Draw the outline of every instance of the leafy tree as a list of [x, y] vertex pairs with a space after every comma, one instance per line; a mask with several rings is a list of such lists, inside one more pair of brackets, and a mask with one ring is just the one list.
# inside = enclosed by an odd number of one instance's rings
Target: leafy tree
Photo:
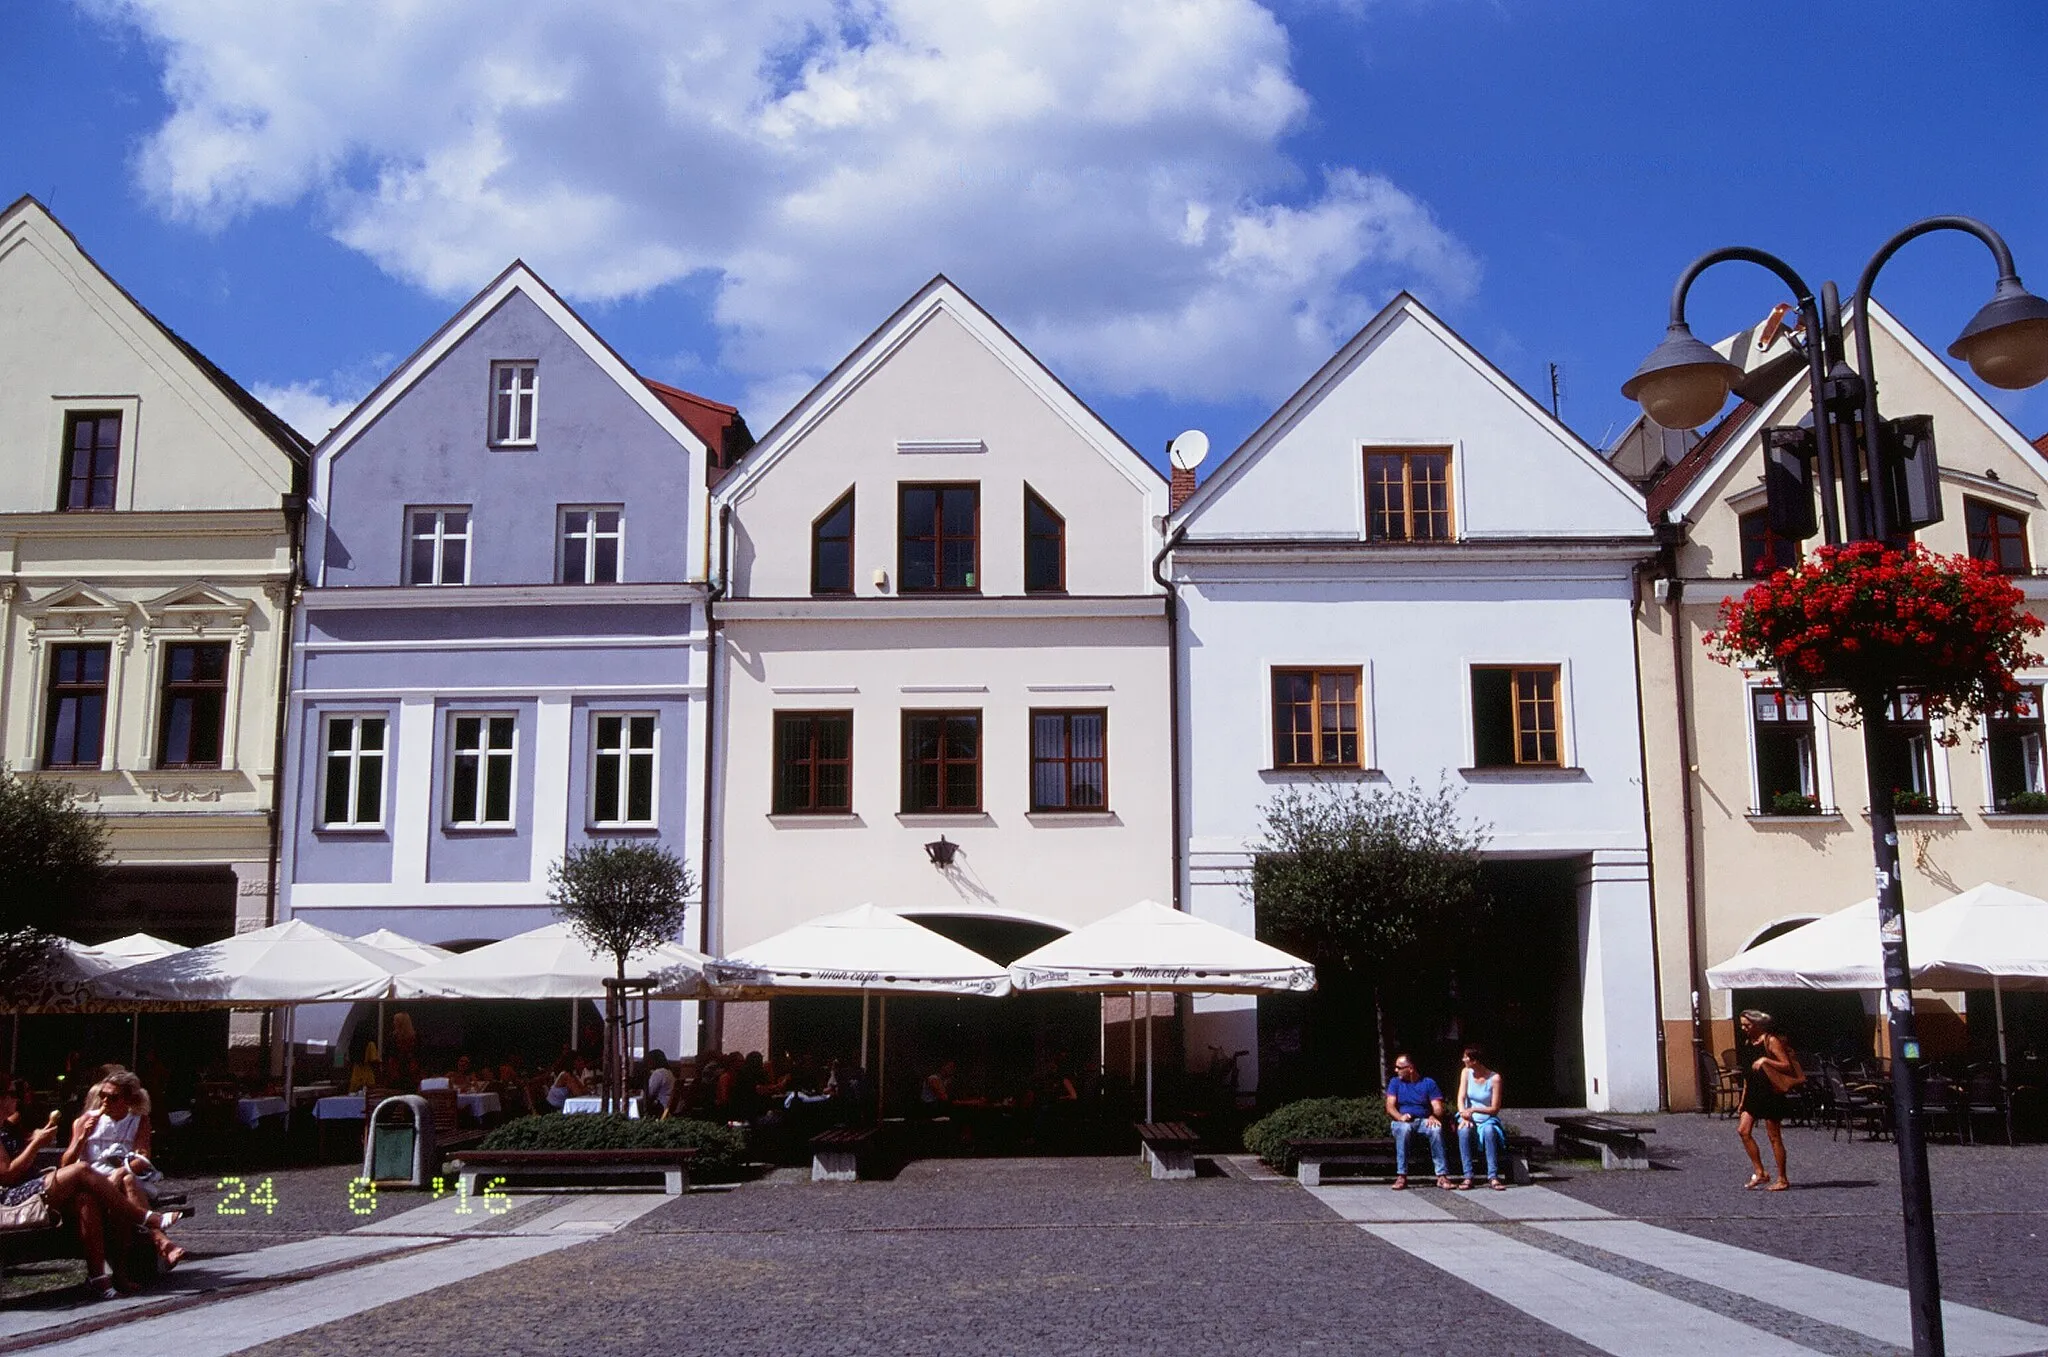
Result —
[[[551, 900], [577, 937], [594, 951], [614, 957], [618, 981], [625, 981], [626, 961], [632, 954], [673, 939], [687, 920], [687, 898], [696, 885], [688, 868], [671, 852], [657, 844], [620, 840], [597, 840], [571, 851], [551, 869]], [[619, 1093], [625, 1072], [620, 1040], [624, 990], [608, 1008], [606, 1067], [608, 1101]]]
[[1491, 829], [1464, 820], [1459, 789], [1442, 780], [1433, 791], [1414, 783], [1398, 788], [1363, 787], [1347, 783], [1282, 788], [1267, 804], [1248, 887], [1260, 936], [1317, 964], [1321, 987], [1341, 996], [1348, 990], [1369, 999], [1381, 1078], [1385, 1081], [1384, 1000], [1396, 977], [1442, 962], [1475, 933], [1489, 907], [1480, 858]]
[[26, 781], [0, 770], [0, 991], [10, 990], [31, 975], [49, 954], [61, 923], [79, 911], [103, 877], [109, 854], [107, 829], [99, 816], [80, 805], [71, 786], [37, 779]]

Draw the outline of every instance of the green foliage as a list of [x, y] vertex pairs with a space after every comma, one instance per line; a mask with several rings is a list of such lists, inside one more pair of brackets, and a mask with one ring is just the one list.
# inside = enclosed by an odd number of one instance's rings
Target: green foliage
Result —
[[71, 786], [39, 779], [24, 780], [0, 770], [0, 989], [12, 987], [34, 970], [48, 953], [59, 923], [79, 910], [102, 878], [109, 854], [107, 829], [99, 816], [81, 807]]
[[690, 1167], [691, 1178], [701, 1181], [728, 1181], [736, 1177], [746, 1162], [746, 1144], [743, 1132], [721, 1124], [691, 1119], [635, 1120], [620, 1116], [578, 1115], [534, 1115], [510, 1121], [488, 1133], [479, 1148], [488, 1150], [696, 1149], [697, 1155]]
[[2041, 814], [2048, 813], [2048, 793], [2029, 791], [2022, 791], [2007, 797], [1999, 809], [2006, 813], [2017, 814]]
[[1244, 1148], [1275, 1168], [1290, 1173], [1295, 1167], [1286, 1142], [1303, 1139], [1379, 1138], [1389, 1135], [1389, 1124], [1383, 1098], [1346, 1098], [1326, 1097], [1306, 1099], [1283, 1105], [1244, 1130]]
[[1398, 788], [1366, 788], [1352, 783], [1283, 788], [1265, 807], [1265, 834], [1256, 845], [1250, 888], [1261, 937], [1325, 967], [1370, 977], [1424, 944], [1442, 945], [1470, 932], [1483, 920], [1487, 901], [1481, 877], [1481, 852], [1489, 836], [1487, 827], [1465, 823], [1459, 807], [1460, 791], [1445, 780], [1431, 792], [1414, 783]]
[[684, 926], [687, 915], [686, 898], [694, 888], [693, 876], [680, 860], [660, 845], [623, 840], [597, 840], [573, 850], [551, 869], [552, 902], [580, 939], [596, 951], [615, 957], [622, 974], [626, 958], [635, 952], [671, 940]]
[[1781, 816], [1811, 816], [1820, 814], [1820, 806], [1817, 798], [1803, 793], [1787, 791], [1774, 794], [1770, 801], [1769, 814]]
[[1901, 788], [1893, 791], [1893, 808], [1895, 814], [1916, 815], [1930, 815], [1939, 813], [1939, 807], [1934, 797], [1927, 793]]

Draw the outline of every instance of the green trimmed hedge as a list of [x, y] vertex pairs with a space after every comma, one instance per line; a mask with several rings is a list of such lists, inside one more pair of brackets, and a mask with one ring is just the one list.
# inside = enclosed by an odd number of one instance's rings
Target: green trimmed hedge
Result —
[[483, 1150], [696, 1149], [689, 1173], [697, 1181], [729, 1181], [738, 1176], [746, 1161], [745, 1134], [722, 1124], [690, 1119], [638, 1120], [622, 1116], [582, 1115], [533, 1115], [513, 1120], [491, 1131], [479, 1145]]
[[1375, 1138], [1389, 1135], [1389, 1123], [1383, 1098], [1343, 1098], [1328, 1097], [1306, 1099], [1281, 1106], [1246, 1129], [1243, 1136], [1245, 1148], [1276, 1169], [1291, 1173], [1295, 1167], [1287, 1146], [1289, 1140], [1328, 1138]]

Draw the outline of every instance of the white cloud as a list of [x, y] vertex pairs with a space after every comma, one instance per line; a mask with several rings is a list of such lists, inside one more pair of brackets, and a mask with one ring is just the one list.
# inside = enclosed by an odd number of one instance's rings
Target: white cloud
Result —
[[357, 400], [337, 398], [329, 394], [321, 382], [296, 382], [285, 386], [258, 384], [251, 387], [251, 393], [300, 434], [317, 443], [354, 408]]
[[693, 274], [709, 280], [725, 368], [776, 401], [828, 366], [932, 272], [947, 271], [1068, 376], [1113, 394], [1153, 391], [1203, 399], [1270, 398], [1293, 386], [1398, 285], [1454, 301], [1476, 287], [1478, 264], [1417, 200], [1384, 178], [1343, 166], [1304, 171], [1282, 144], [1306, 119], [1309, 99], [1289, 75], [1286, 29], [1254, 0], [762, 0], [589, 0], [568, 6], [533, 0], [79, 0], [158, 44], [172, 113], [141, 150], [137, 168], [151, 195], [172, 214], [207, 224], [261, 208], [314, 202], [334, 235], [395, 275], [450, 298], [465, 295], [519, 255], [573, 298], [633, 297]]

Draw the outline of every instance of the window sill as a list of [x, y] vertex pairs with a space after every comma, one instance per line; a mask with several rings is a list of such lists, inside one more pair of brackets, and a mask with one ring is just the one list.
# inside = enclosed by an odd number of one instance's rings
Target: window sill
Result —
[[1468, 781], [1487, 782], [1576, 782], [1591, 781], [1588, 773], [1581, 767], [1528, 766], [1490, 766], [1461, 768], [1458, 774]]
[[1913, 813], [1894, 812], [1894, 822], [1960, 822], [1963, 818], [1959, 811], [1951, 810]]
[[591, 835], [618, 834], [645, 834], [659, 831], [660, 825], [652, 820], [644, 822], [592, 822], [585, 825], [585, 833]]
[[1803, 822], [1842, 823], [1845, 818], [1839, 809], [1825, 809], [1817, 812], [1807, 813], [1782, 813], [1752, 810], [1745, 813], [1745, 819], [1761, 827], [1793, 827]]
[[321, 836], [359, 837], [387, 836], [387, 826], [380, 824], [370, 825], [339, 824], [333, 825], [318, 825], [314, 827], [314, 834]]
[[2016, 825], [2039, 824], [2048, 824], [2048, 812], [2020, 812], [2002, 811], [1986, 808], [1980, 812], [1987, 824], [2011, 824]]
[[518, 825], [509, 823], [501, 824], [443, 824], [442, 831], [445, 835], [465, 837], [478, 836], [512, 836], [518, 833]]
[[994, 818], [984, 809], [951, 811], [947, 810], [903, 811], [896, 814], [898, 822], [907, 826], [924, 825], [936, 826], [953, 825], [964, 823], [990, 825], [995, 823]]
[[1123, 823], [1117, 813], [1106, 808], [1066, 810], [1051, 809], [1028, 811], [1025, 818], [1030, 823], [1048, 826], [1073, 825], [1119, 825]]
[[1352, 781], [1388, 781], [1387, 775], [1379, 768], [1336, 765], [1268, 767], [1258, 770], [1258, 777], [1269, 782], [1294, 782], [1330, 779]]
[[491, 451], [527, 452], [538, 451], [538, 440], [514, 441], [490, 441], [486, 444]]
[[771, 812], [766, 817], [771, 825], [791, 827], [865, 827], [865, 822], [855, 811], [838, 811]]

